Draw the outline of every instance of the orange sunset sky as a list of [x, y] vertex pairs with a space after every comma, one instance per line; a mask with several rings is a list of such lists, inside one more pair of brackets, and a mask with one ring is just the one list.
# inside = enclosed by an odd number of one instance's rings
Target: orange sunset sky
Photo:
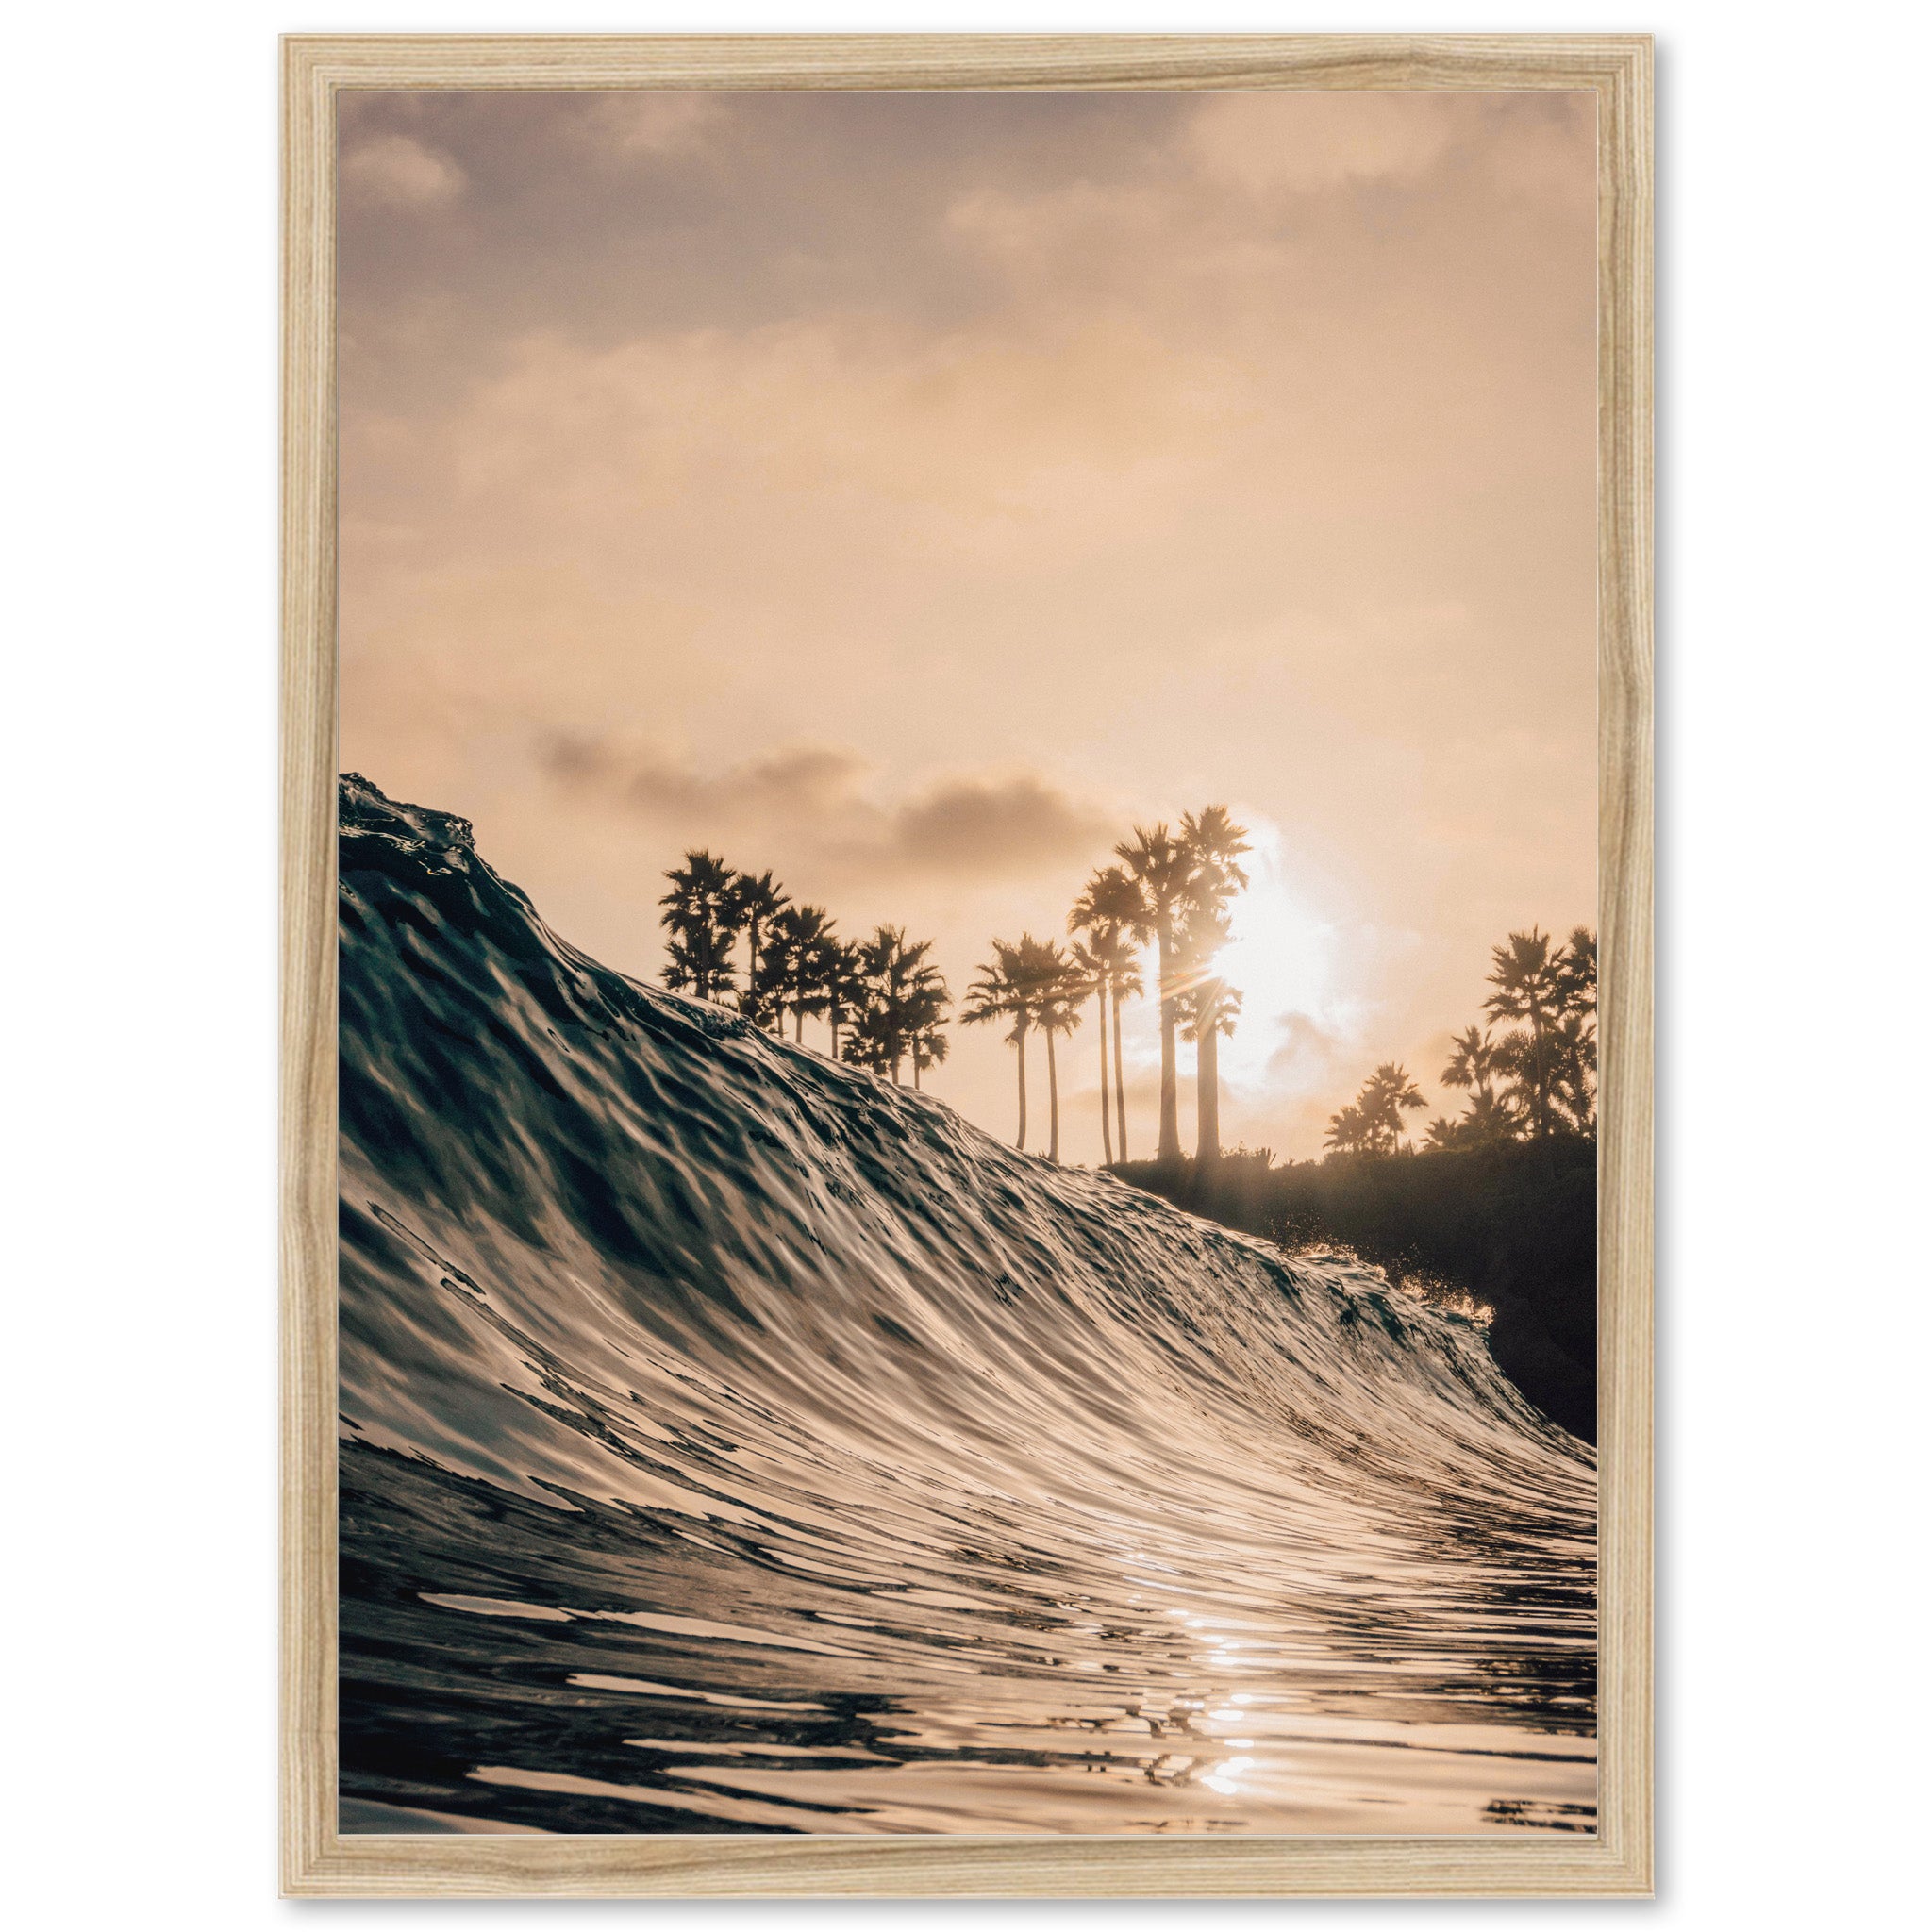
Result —
[[[564, 937], [634, 977], [658, 977], [660, 874], [699, 844], [832, 908], [848, 935], [888, 920], [930, 938], [957, 998], [995, 935], [1058, 935], [1079, 884], [1130, 826], [1224, 800], [1257, 845], [1224, 970], [1247, 1004], [1223, 1056], [1223, 1137], [1303, 1158], [1376, 1061], [1403, 1060], [1439, 1111], [1461, 1103], [1438, 1081], [1452, 1029], [1477, 1018], [1489, 947], [1513, 926], [1595, 924], [1594, 131], [1589, 96], [1544, 93], [349, 93], [341, 119], [341, 760], [395, 796], [472, 817], [481, 849]], [[1010, 1140], [1013, 1057], [991, 1029], [959, 1029], [929, 1089]], [[1100, 1158], [1091, 1011], [1062, 1052], [1063, 1152]], [[1130, 1151], [1153, 1152], [1158, 1036], [1151, 1001], [1128, 1011]], [[1182, 1047], [1183, 1141], [1191, 1147], [1191, 1049]], [[1044, 1064], [1034, 1047], [1035, 1137], [1043, 1147]]]

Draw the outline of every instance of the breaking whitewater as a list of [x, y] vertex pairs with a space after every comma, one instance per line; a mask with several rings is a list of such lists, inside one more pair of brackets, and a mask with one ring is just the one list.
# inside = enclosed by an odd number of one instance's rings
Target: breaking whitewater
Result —
[[599, 1833], [1473, 1833], [1595, 1829], [1595, 1469], [1590, 1451], [1532, 1411], [1492, 1365], [1479, 1329], [1405, 1299], [1373, 1270], [1283, 1253], [1197, 1221], [1109, 1177], [1014, 1153], [924, 1097], [602, 968], [548, 932], [526, 898], [482, 862], [464, 820], [392, 802], [355, 775], [341, 787], [341, 1690], [343, 1830]]

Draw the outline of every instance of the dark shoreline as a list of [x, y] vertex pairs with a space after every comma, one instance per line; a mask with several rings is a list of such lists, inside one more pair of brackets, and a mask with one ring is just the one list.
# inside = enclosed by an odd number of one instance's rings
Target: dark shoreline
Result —
[[1578, 1136], [1560, 1136], [1541, 1143], [1512, 1142], [1483, 1150], [1434, 1150], [1268, 1166], [1252, 1155], [1231, 1152], [1203, 1174], [1191, 1159], [1167, 1169], [1150, 1161], [1121, 1163], [1109, 1170], [1122, 1179], [1212, 1221], [1296, 1248], [1330, 1244], [1349, 1249], [1397, 1277], [1414, 1277], [1430, 1292], [1460, 1291], [1494, 1312], [1488, 1338], [1497, 1365], [1542, 1413], [1587, 1442], [1596, 1439], [1596, 1142]]

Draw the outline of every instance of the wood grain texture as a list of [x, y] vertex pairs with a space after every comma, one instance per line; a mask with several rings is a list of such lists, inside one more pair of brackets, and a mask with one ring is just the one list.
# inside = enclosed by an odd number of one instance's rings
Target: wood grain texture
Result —
[[[282, 1885], [285, 1895], [335, 1896], [1642, 1896], [1652, 1889], [1652, 46], [1647, 36], [1239, 36], [295, 37], [284, 42], [282, 856]], [[1587, 90], [1596, 94], [1599, 135], [1601, 1825], [1593, 1837], [340, 1837], [337, 1825], [335, 99], [342, 88], [1279, 88]]]

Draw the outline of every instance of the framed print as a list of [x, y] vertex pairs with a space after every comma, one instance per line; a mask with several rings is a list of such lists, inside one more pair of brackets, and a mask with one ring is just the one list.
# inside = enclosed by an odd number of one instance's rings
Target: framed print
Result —
[[284, 1887], [291, 1894], [1633, 1894], [1650, 1888], [1650, 42], [1641, 37], [370, 38], [285, 42]]

